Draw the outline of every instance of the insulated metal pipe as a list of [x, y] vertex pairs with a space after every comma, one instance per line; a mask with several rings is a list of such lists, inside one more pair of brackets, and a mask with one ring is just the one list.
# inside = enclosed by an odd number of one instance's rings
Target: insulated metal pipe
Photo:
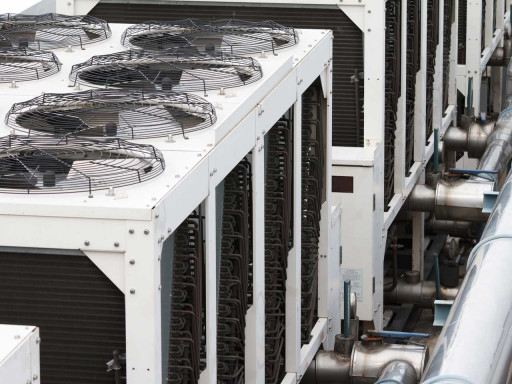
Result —
[[373, 342], [356, 342], [351, 355], [347, 356], [331, 351], [319, 351], [307, 369], [300, 384], [373, 384], [380, 379], [399, 379], [404, 384], [416, 384], [421, 376], [428, 357], [428, 348], [418, 345], [411, 345], [387, 344], [379, 341]]
[[416, 373], [413, 367], [408, 363], [404, 361], [393, 361], [386, 366], [382, 372], [378, 381], [374, 384], [394, 384], [398, 383], [405, 384], [417, 384], [417, 378]]
[[458, 296], [453, 305], [445, 325], [439, 337], [431, 359], [422, 380], [426, 383], [449, 383], [442, 377], [457, 376], [464, 378], [467, 383], [480, 384], [498, 384], [511, 382], [512, 342], [512, 261], [512, 173], [508, 178], [502, 190], [482, 236], [481, 242], [475, 247], [468, 262], [469, 266]]
[[444, 147], [445, 145], [445, 150], [451, 150], [459, 152], [463, 152], [467, 151], [468, 145], [468, 130], [457, 127], [450, 127], [445, 133], [443, 137]]
[[425, 231], [428, 232], [441, 233], [445, 233], [450, 235], [454, 237], [469, 238], [476, 238], [477, 234], [475, 230], [472, 222], [466, 221], [440, 220], [432, 218], [425, 222]]
[[450, 150], [458, 152], [468, 152], [468, 157], [473, 158], [480, 158], [485, 152], [489, 138], [495, 128], [496, 122], [495, 120], [488, 120], [484, 122], [478, 121], [474, 121], [470, 123], [467, 129], [463, 129], [459, 127], [450, 127], [446, 132], [443, 138], [444, 145], [446, 150]]
[[436, 193], [434, 189], [427, 185], [421, 184], [417, 184], [412, 190], [409, 196], [408, 203], [408, 209], [412, 211], [429, 212], [435, 212], [436, 197]]
[[318, 351], [318, 352], [314, 359], [308, 367], [301, 381], [301, 384], [349, 384], [350, 376], [351, 356], [345, 356], [335, 352], [329, 351]]
[[484, 193], [494, 191], [494, 183], [486, 180], [469, 180], [456, 178], [454, 179], [440, 180], [435, 191], [435, 217], [438, 219], [485, 222], [489, 215], [482, 212], [484, 197]]
[[[425, 280], [420, 282], [411, 284], [401, 278], [393, 291], [384, 293], [384, 298], [385, 304], [390, 305], [402, 303], [414, 304], [422, 308], [433, 308], [433, 305], [436, 298], [436, 283], [433, 281], [429, 281]], [[440, 288], [440, 298], [444, 300], [453, 300], [457, 296], [458, 288], [445, 287], [441, 285]]]
[[453, 180], [440, 180], [435, 189], [425, 185], [418, 185], [413, 188], [409, 197], [408, 204], [408, 208], [413, 211], [431, 212], [435, 212], [436, 219], [463, 221], [486, 221], [489, 215], [482, 213], [484, 193], [493, 191], [494, 187], [494, 183], [489, 181], [479, 180], [451, 179]]
[[373, 384], [380, 379], [386, 379], [401, 378], [403, 384], [416, 384], [421, 376], [428, 357], [428, 348], [418, 345], [410, 345], [388, 344], [380, 342], [360, 342], [355, 343], [351, 356], [345, 356], [336, 352], [324, 351], [319, 351], [303, 376], [300, 384]]
[[412, 368], [417, 378], [421, 377], [428, 355], [428, 348], [417, 345], [411, 345], [385, 344], [377, 342], [359, 342], [354, 345], [350, 375], [352, 384], [373, 384], [380, 378], [383, 371], [387, 365], [395, 361], [403, 361], [409, 364]]
[[498, 180], [499, 180], [507, 168], [512, 157], [512, 102], [510, 96], [507, 100], [506, 107], [500, 114], [494, 130], [490, 135], [487, 141], [487, 146], [478, 166], [478, 170], [498, 171]]

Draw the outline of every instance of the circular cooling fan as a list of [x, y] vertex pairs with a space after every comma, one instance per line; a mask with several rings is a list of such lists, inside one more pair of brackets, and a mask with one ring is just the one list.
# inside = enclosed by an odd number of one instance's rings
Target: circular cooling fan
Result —
[[160, 22], [152, 21], [131, 26], [123, 33], [121, 41], [124, 46], [134, 48], [141, 48], [147, 50], [162, 50], [192, 46], [201, 51], [220, 51], [231, 54], [243, 54], [258, 53], [264, 51], [274, 51], [296, 45], [299, 39], [295, 30], [271, 21], [259, 22], [253, 22], [231, 19], [211, 21], [213, 20], [188, 19], [178, 21]]
[[162, 173], [165, 167], [165, 163], [162, 154], [152, 146], [133, 144], [120, 139], [92, 140], [67, 138], [6, 136], [0, 139], [0, 193], [32, 193], [43, 194], [56, 193], [87, 192], [91, 193], [95, 190], [126, 186], [140, 183], [151, 179]]
[[195, 95], [168, 91], [121, 90], [113, 89], [102, 89], [74, 93], [56, 94], [45, 94], [24, 102], [14, 104], [6, 117], [6, 123], [16, 131], [20, 130], [30, 135], [43, 133], [47, 134], [90, 137], [106, 136], [133, 139], [160, 137], [170, 135], [181, 135], [208, 128], [216, 122], [215, 108], [204, 99]]
[[72, 46], [76, 45], [81, 46], [106, 39], [111, 36], [111, 31], [109, 25], [104, 21], [88, 15], [82, 16], [70, 16], [52, 13], [38, 15], [6, 14], [0, 15], [0, 46], [4, 46], [40, 49], [52, 49], [60, 47]]
[[186, 49], [181, 49], [163, 54], [154, 53], [138, 50], [130, 50], [107, 55], [95, 56], [83, 63], [74, 65], [71, 70], [70, 79], [74, 84], [78, 83], [109, 88], [140, 88], [162, 90], [191, 91], [204, 91], [211, 90], [241, 86], [257, 81], [262, 78], [262, 70], [260, 64], [252, 58], [230, 56], [222, 53], [204, 53]]
[[14, 81], [20, 81], [35, 80], [50, 76], [58, 72], [61, 68], [61, 64], [56, 56], [51, 52], [17, 48], [0, 48], [0, 83], [4, 83]]

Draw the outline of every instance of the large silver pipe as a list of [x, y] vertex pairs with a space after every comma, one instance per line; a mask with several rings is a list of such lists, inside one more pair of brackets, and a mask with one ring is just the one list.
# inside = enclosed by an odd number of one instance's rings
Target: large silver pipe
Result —
[[307, 369], [301, 381], [301, 384], [349, 384], [351, 360], [351, 356], [344, 356], [338, 353], [330, 351], [319, 351]]
[[506, 104], [506, 108], [501, 113], [496, 123], [496, 127], [487, 140], [487, 146], [478, 166], [479, 170], [498, 171], [498, 181], [506, 169], [512, 157], [512, 104], [510, 98]]
[[467, 221], [487, 221], [488, 215], [482, 212], [484, 197], [484, 193], [493, 191], [494, 187], [493, 182], [482, 180], [474, 180], [454, 179], [452, 180], [440, 180], [435, 189], [425, 185], [418, 185], [413, 188], [409, 197], [408, 204], [408, 209], [415, 211], [431, 212], [435, 212], [436, 219], [446, 220]]
[[412, 367], [417, 378], [421, 377], [428, 355], [428, 351], [426, 347], [415, 345], [384, 344], [376, 342], [372, 343], [359, 342], [354, 345], [350, 375], [352, 384], [374, 384], [380, 377], [384, 368], [393, 361], [404, 361]]
[[470, 238], [476, 238], [477, 234], [473, 226], [473, 222], [463, 221], [443, 220], [439, 220], [435, 218], [432, 218], [425, 222], [425, 232], [442, 233], [446, 233], [453, 237]]
[[512, 357], [512, 226], [512, 173], [503, 187], [497, 202], [484, 231], [481, 242], [476, 246], [469, 261], [470, 265], [459, 292], [435, 347], [433, 354], [422, 380], [423, 383], [452, 383], [446, 377], [458, 376], [466, 379], [465, 383], [482, 384], [498, 384], [509, 383], [512, 379], [511, 367]]
[[417, 378], [416, 373], [413, 367], [408, 363], [404, 361], [393, 361], [386, 366], [382, 372], [377, 383], [382, 384], [396, 384], [397, 382], [403, 384], [417, 384]]
[[487, 147], [488, 140], [495, 128], [496, 121], [492, 120], [488, 120], [484, 122], [478, 121], [472, 121], [466, 130], [458, 127], [450, 127], [446, 132], [443, 138], [444, 145], [447, 150], [451, 150], [459, 152], [468, 152], [468, 157], [473, 158], [480, 158], [484, 153]]
[[[319, 351], [303, 376], [300, 384], [373, 384], [386, 373], [388, 380], [394, 375], [401, 375], [405, 381], [414, 376], [413, 384], [417, 383], [424, 369], [428, 355], [428, 349], [422, 346], [414, 345], [385, 344], [381, 342], [359, 342], [355, 343], [351, 356], [344, 356], [335, 352]], [[392, 364], [396, 362], [404, 363], [399, 365]], [[410, 384], [407, 380], [403, 384]]]
[[[409, 283], [401, 278], [393, 291], [387, 292], [384, 293], [384, 298], [385, 304], [390, 305], [401, 303], [414, 304], [422, 308], [433, 308], [436, 297], [436, 287], [434, 281], [426, 281], [426, 280], [416, 283]], [[458, 288], [453, 288], [441, 286], [441, 299], [446, 300], [453, 300], [456, 296], [458, 292]]]
[[439, 219], [469, 221], [480, 221], [485, 222], [489, 215], [482, 212], [485, 192], [492, 192], [494, 188], [493, 182], [481, 180], [449, 179], [447, 180], [440, 180], [435, 191], [435, 217]]
[[444, 147], [447, 150], [453, 150], [459, 152], [463, 152], [467, 151], [468, 145], [468, 131], [462, 128], [458, 127], [450, 127], [445, 133], [443, 137]]
[[412, 190], [409, 196], [408, 203], [408, 209], [412, 211], [427, 212], [435, 212], [435, 204], [436, 194], [434, 189], [427, 185], [421, 184], [417, 184]]

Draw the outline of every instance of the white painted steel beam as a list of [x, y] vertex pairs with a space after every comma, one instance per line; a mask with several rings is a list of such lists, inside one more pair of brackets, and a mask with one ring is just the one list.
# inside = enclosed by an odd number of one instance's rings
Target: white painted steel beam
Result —
[[[247, 330], [248, 374], [252, 383], [263, 384], [264, 334], [264, 223], [262, 200], [264, 195], [264, 157], [263, 134], [296, 102], [295, 123], [300, 128], [302, 92], [319, 76], [323, 77], [327, 100], [327, 136], [331, 131], [331, 106], [332, 32], [303, 30], [299, 46], [260, 60], [266, 75], [261, 81], [220, 95], [216, 92], [210, 92], [207, 99], [217, 107], [217, 123], [212, 129], [194, 133], [188, 140], [178, 137], [173, 144], [163, 138], [150, 141], [163, 153], [167, 165], [163, 174], [147, 183], [117, 189], [113, 197], [97, 190], [90, 199], [87, 194], [68, 194], [64, 196], [0, 195], [0, 218], [4, 231], [0, 246], [84, 250], [125, 293], [127, 341], [127, 370], [128, 384], [158, 384], [162, 379], [161, 346], [161, 327], [160, 260], [162, 244], [200, 203], [206, 200], [206, 329], [207, 367], [200, 377], [200, 384], [217, 384], [216, 334], [217, 330], [217, 277], [215, 188], [229, 172], [249, 151], [253, 152], [253, 182], [255, 214], [253, 218], [254, 242], [254, 293], [255, 301], [248, 314], [248, 326], [253, 320], [256, 328]], [[287, 298], [294, 300], [287, 308], [287, 331], [293, 334], [288, 340], [295, 343], [288, 356], [294, 357], [287, 364], [289, 382], [294, 384], [305, 367], [300, 342], [300, 323], [301, 163], [301, 134], [295, 135], [295, 160], [294, 251], [290, 255], [290, 266], [295, 268], [288, 278]], [[21, 85], [16, 89], [0, 86], [0, 112], [4, 113], [11, 103], [25, 100], [49, 89], [61, 92], [69, 92], [66, 70], [51, 78]], [[324, 341], [327, 348], [331, 345], [332, 334], [339, 326], [339, 300], [318, 306], [321, 316], [311, 343], [304, 353], [309, 357]], [[93, 55], [115, 52], [121, 49], [119, 39], [124, 26], [112, 25], [113, 37], [105, 42], [88, 45], [85, 50], [56, 50], [57, 57], [68, 67], [84, 61]], [[329, 235], [321, 233], [321, 249], [327, 260], [320, 263], [320, 270], [328, 283], [322, 278], [320, 299], [339, 297], [328, 293], [339, 281], [331, 269], [331, 263], [340, 256], [330, 249]], [[330, 201], [326, 199], [322, 213], [322, 230], [330, 230]], [[326, 168], [326, 190], [330, 190], [330, 167]], [[115, 265], [121, 265], [124, 277], [115, 272]], [[8, 129], [1, 124], [0, 135], [8, 134]], [[329, 150], [326, 165], [331, 161]], [[112, 261], [98, 260], [102, 256]], [[322, 332], [316, 333], [320, 325]]]
[[[286, 288], [286, 372], [291, 373], [300, 374], [301, 368], [301, 277], [301, 246], [302, 238], [301, 225], [302, 215], [295, 214], [293, 218], [293, 248], [289, 251], [288, 260]], [[301, 180], [302, 168], [302, 136], [295, 131], [293, 138], [293, 180]], [[302, 209], [302, 184], [295, 182], [293, 184], [293, 212], [300, 212]], [[300, 96], [294, 105], [293, 116], [295, 127], [301, 127], [302, 123], [302, 99]]]
[[364, 83], [366, 89], [371, 89], [371, 92], [365, 92], [364, 97], [365, 114], [364, 115], [364, 138], [365, 146], [375, 146], [382, 142], [384, 138], [384, 117], [385, 95], [385, 1], [374, 1], [366, 4], [366, 18], [364, 34], [365, 34], [364, 54], [366, 58], [364, 65], [364, 72], [365, 76]]
[[265, 208], [265, 150], [263, 136], [258, 131], [256, 139], [257, 144], [252, 151], [252, 205], [253, 209], [252, 218], [253, 254], [253, 304], [248, 310], [246, 318], [246, 326], [245, 335], [246, 339], [245, 360], [245, 380], [246, 384], [265, 384]]

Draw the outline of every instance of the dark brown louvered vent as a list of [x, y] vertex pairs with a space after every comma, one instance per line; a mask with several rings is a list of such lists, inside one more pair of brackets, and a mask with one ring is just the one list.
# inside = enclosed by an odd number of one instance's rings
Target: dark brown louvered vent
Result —
[[45, 384], [114, 384], [114, 374], [106, 372], [106, 364], [112, 357], [113, 350], [118, 349], [124, 353], [125, 349], [125, 303], [123, 293], [85, 256], [15, 253], [1, 252], [0, 257], [0, 323], [27, 325], [35, 325], [40, 328], [41, 344], [41, 382]]
[[[252, 21], [272, 20], [283, 25], [296, 28], [313, 29], [325, 28], [333, 30], [334, 34], [333, 60], [334, 64], [333, 81], [334, 85], [333, 102], [333, 146], [363, 146], [363, 131], [364, 115], [363, 110], [364, 88], [363, 81], [355, 82], [351, 80], [356, 70], [360, 72], [364, 71], [363, 52], [363, 35], [361, 30], [341, 11], [336, 7], [322, 9], [318, 8], [291, 8], [248, 6], [223, 6], [185, 5], [129, 4], [123, 3], [100, 3], [91, 11], [91, 15], [104, 18], [111, 23], [138, 23], [150, 20], [177, 20], [191, 18], [217, 19], [234, 18]], [[356, 120], [356, 105], [360, 108], [359, 125]], [[359, 102], [356, 104], [356, 85], [359, 89]]]

